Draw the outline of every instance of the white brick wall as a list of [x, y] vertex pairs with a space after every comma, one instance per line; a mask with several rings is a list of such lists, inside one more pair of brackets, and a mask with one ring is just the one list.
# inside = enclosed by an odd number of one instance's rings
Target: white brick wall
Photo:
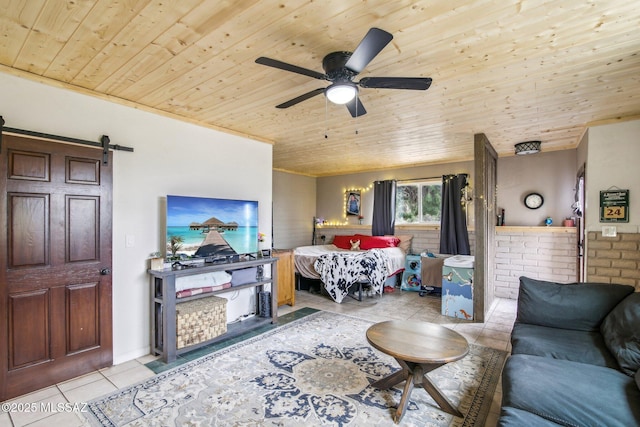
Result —
[[536, 279], [567, 283], [576, 281], [576, 273], [577, 239], [575, 230], [570, 228], [556, 227], [496, 227], [496, 242], [494, 279], [495, 297], [517, 299], [520, 275]]

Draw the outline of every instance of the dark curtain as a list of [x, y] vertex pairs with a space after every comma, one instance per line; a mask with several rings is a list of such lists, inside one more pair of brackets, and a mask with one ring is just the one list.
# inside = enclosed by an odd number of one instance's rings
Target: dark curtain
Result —
[[440, 253], [458, 255], [470, 255], [470, 247], [469, 243], [465, 212], [461, 202], [463, 190], [467, 184], [467, 174], [460, 174], [458, 175], [443, 175], [442, 196], [441, 227], [440, 238]]
[[376, 236], [389, 235], [394, 235], [395, 219], [396, 180], [387, 180], [385, 181], [378, 181], [374, 182], [374, 203], [372, 219], [372, 235]]

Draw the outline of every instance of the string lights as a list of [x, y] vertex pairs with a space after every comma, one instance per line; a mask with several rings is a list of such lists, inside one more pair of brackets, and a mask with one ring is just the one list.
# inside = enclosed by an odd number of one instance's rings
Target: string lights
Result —
[[318, 224], [318, 227], [326, 226], [330, 227], [350, 225], [346, 211], [348, 196], [350, 193], [359, 192], [361, 195], [373, 189], [373, 183], [366, 187], [361, 187], [343, 188], [343, 199], [342, 208], [344, 215], [341, 220], [332, 220], [328, 221], [324, 219], [321, 224]]

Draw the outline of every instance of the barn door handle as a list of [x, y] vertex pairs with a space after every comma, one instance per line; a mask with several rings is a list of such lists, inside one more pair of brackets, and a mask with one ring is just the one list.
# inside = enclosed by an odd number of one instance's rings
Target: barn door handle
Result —
[[100, 270], [100, 274], [103, 275], [109, 275], [111, 274], [111, 270], [108, 268], [104, 268]]

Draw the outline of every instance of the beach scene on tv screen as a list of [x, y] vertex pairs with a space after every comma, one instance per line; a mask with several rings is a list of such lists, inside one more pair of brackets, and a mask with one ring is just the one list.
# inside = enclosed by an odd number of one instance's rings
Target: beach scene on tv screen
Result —
[[258, 201], [252, 201], [168, 195], [167, 200], [167, 214], [166, 218], [167, 230], [167, 258], [178, 258], [191, 257], [204, 258], [225, 256], [237, 254], [252, 253], [258, 251]]

